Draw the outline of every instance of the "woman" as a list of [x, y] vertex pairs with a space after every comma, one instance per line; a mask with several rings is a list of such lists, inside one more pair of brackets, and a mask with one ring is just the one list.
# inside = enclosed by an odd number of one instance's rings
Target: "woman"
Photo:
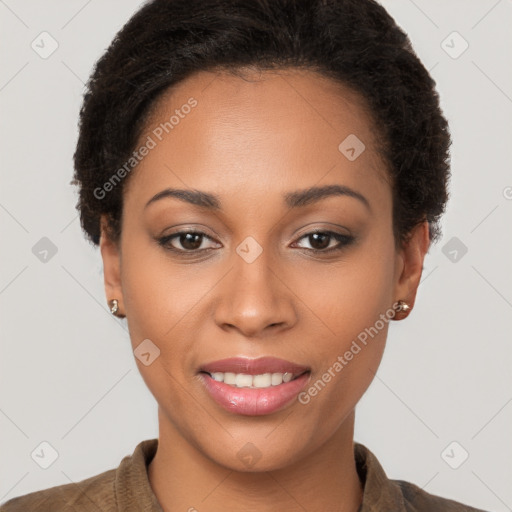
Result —
[[85, 234], [102, 252], [107, 300], [113, 314], [126, 319], [139, 371], [159, 406], [159, 439], [142, 441], [118, 467], [80, 482], [35, 492], [8, 501], [0, 510], [205, 511], [231, 510], [386, 511], [476, 511], [473, 507], [425, 492], [410, 482], [389, 480], [371, 450], [353, 440], [355, 408], [376, 374], [383, 354], [389, 323], [407, 318], [413, 307], [426, 253], [440, 235], [439, 221], [447, 200], [450, 137], [433, 81], [414, 53], [408, 39], [382, 7], [372, 0], [194, 0], [155, 0], [146, 4], [121, 30], [93, 72], [80, 116], [80, 135], [75, 156], [75, 181], [81, 193], [77, 207]]

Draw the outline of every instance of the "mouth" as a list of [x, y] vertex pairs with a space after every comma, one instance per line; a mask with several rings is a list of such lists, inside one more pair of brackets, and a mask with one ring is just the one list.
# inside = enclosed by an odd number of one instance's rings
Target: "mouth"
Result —
[[266, 357], [257, 359], [239, 358], [226, 359], [207, 364], [201, 367], [198, 372], [207, 392], [214, 401], [224, 409], [236, 414], [249, 415], [260, 415], [269, 414], [283, 408], [291, 402], [305, 386], [310, 379], [311, 368], [276, 358]]
[[299, 373], [312, 369], [308, 366], [301, 365], [297, 363], [274, 357], [268, 356], [256, 358], [238, 357], [228, 358], [207, 363], [201, 366], [199, 370], [209, 373], [218, 372], [226, 372], [241, 373], [253, 375], [268, 373]]
[[269, 372], [256, 375], [228, 372], [212, 372], [212, 373], [201, 371], [201, 373], [208, 375], [217, 382], [221, 382], [237, 388], [264, 389], [290, 382], [309, 372], [309, 369], [301, 373], [292, 373], [288, 372], [282, 373], [278, 372], [272, 373]]
[[203, 365], [198, 372], [209, 375], [214, 381], [221, 382], [239, 388], [248, 387], [246, 388], [261, 389], [268, 388], [272, 386], [276, 386], [293, 381], [311, 370], [309, 367], [281, 359], [272, 357], [261, 357], [256, 359], [238, 357], [220, 360]]

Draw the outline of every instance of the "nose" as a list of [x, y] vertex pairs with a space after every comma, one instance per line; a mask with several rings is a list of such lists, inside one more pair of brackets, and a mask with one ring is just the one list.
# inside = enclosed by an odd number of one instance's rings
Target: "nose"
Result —
[[286, 276], [282, 275], [276, 266], [271, 267], [264, 251], [254, 262], [248, 263], [236, 255], [233, 267], [226, 277], [222, 280], [214, 316], [217, 324], [224, 330], [236, 330], [246, 337], [263, 337], [269, 334], [275, 335], [278, 331], [290, 329], [297, 321], [297, 314], [294, 304], [294, 295], [289, 287], [291, 283], [286, 283]]

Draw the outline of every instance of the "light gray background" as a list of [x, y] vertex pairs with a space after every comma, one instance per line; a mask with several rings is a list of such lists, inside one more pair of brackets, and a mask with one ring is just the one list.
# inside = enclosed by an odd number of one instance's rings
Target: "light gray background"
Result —
[[[1, 340], [0, 439], [0, 502], [36, 490], [83, 479], [115, 467], [143, 439], [157, 437], [157, 407], [136, 368], [124, 321], [111, 317], [104, 297], [100, 253], [84, 240], [77, 217], [75, 189], [70, 184], [78, 114], [84, 85], [94, 63], [141, 2], [134, 0], [0, 0], [1, 188], [0, 192], [1, 258], [0, 289]], [[416, 306], [408, 320], [391, 324], [385, 356], [374, 381], [358, 406], [355, 439], [368, 446], [378, 457], [389, 477], [414, 482], [427, 491], [493, 511], [512, 511], [512, 388], [511, 381], [512, 275], [510, 265], [512, 250], [512, 64], [512, 2], [508, 0], [389, 0], [382, 3], [410, 36], [416, 51], [436, 81], [453, 136], [451, 198], [443, 224], [444, 236], [427, 256]], [[47, 469], [40, 468], [29, 455], [45, 440], [59, 452], [59, 458]], [[455, 440], [470, 456], [458, 469], [452, 469], [440, 455]], [[441, 43], [455, 30], [469, 43], [469, 48], [456, 59], [447, 54]], [[46, 30], [60, 45], [48, 59], [41, 58], [30, 46]], [[42, 237], [49, 237], [58, 252], [44, 264], [31, 251]], [[466, 255], [451, 253], [443, 247], [455, 237], [468, 248]], [[452, 53], [460, 50], [461, 41], [450, 36], [444, 44]], [[456, 463], [462, 450], [458, 447], [449, 454]]]

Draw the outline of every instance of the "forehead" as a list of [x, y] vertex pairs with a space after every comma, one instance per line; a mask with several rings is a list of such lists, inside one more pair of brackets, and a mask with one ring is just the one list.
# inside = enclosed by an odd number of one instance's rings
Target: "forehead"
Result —
[[352, 90], [310, 71], [293, 69], [284, 71], [245, 72], [242, 77], [223, 72], [198, 72], [166, 92], [151, 107], [138, 147], [151, 141], [152, 148], [137, 165], [125, 191], [125, 199], [140, 204], [165, 187], [193, 188], [231, 197], [233, 192], [243, 190], [247, 199], [252, 195], [257, 199], [264, 195], [268, 201], [270, 190], [293, 190], [314, 185], [338, 183], [356, 188], [364, 185], [368, 194], [376, 193], [388, 179], [385, 166], [377, 150], [376, 127], [363, 99]]

